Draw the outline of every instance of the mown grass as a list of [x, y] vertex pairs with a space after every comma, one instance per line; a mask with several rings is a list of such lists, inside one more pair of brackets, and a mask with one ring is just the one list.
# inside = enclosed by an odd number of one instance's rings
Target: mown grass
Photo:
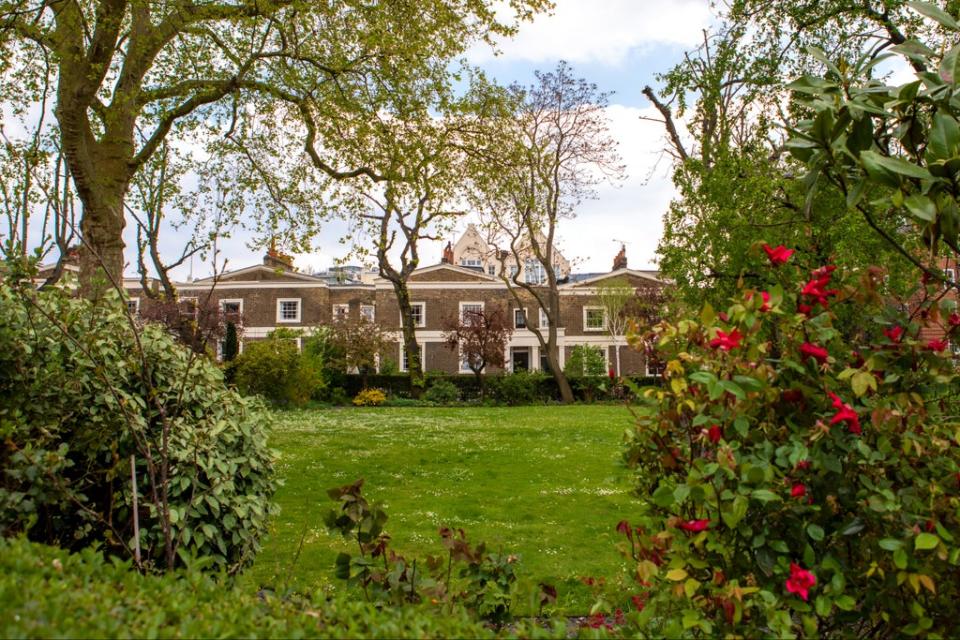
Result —
[[[624, 575], [625, 563], [616, 548], [615, 524], [637, 510], [637, 499], [631, 496], [630, 474], [619, 463], [621, 434], [631, 423], [628, 411], [618, 406], [537, 406], [510, 408], [403, 408], [307, 410], [280, 413], [270, 444], [281, 453], [278, 466], [284, 485], [276, 497], [283, 511], [274, 520], [274, 530], [249, 574], [258, 584], [299, 589], [344, 588], [333, 579], [333, 560], [339, 551], [355, 552], [353, 546], [326, 531], [322, 517], [333, 505], [325, 490], [365, 477], [365, 495], [384, 506], [390, 518], [386, 526], [396, 550], [413, 558], [442, 552], [437, 533], [439, 526], [462, 527], [472, 542], [485, 541], [490, 548], [521, 555], [523, 574], [531, 584], [543, 580], [559, 587], [558, 609], [569, 614], [582, 614], [588, 610], [592, 596], [579, 578], [599, 575], [611, 580]], [[295, 563], [301, 539], [304, 547]]]

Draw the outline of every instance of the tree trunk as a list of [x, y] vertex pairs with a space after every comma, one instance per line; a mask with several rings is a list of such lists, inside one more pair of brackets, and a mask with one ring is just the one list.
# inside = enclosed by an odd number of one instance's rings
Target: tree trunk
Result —
[[80, 227], [83, 244], [80, 257], [80, 293], [90, 299], [98, 298], [106, 290], [122, 283], [124, 260], [123, 230], [125, 225], [124, 200], [133, 172], [134, 141], [133, 136], [135, 117], [130, 112], [117, 113], [107, 124], [98, 141], [90, 120], [89, 109], [95, 98], [96, 87], [90, 85], [88, 78], [78, 77], [68, 69], [61, 69], [59, 80], [55, 113], [60, 129], [61, 147], [82, 208]]
[[559, 363], [559, 356], [557, 347], [553, 346], [556, 342], [556, 335], [555, 330], [551, 326], [550, 339], [547, 346], [547, 359], [553, 376], [557, 384], [561, 398], [561, 402], [568, 404], [574, 402], [574, 395], [570, 384]]
[[621, 368], [620, 347], [617, 343], [617, 338], [614, 338], [615, 359], [616, 367], [616, 371], [617, 377], [621, 377]]
[[402, 341], [407, 354], [408, 372], [410, 382], [411, 396], [417, 399], [421, 397], [425, 389], [425, 379], [416, 334], [411, 315], [412, 306], [410, 302], [408, 290], [404, 281], [392, 281], [401, 317]]

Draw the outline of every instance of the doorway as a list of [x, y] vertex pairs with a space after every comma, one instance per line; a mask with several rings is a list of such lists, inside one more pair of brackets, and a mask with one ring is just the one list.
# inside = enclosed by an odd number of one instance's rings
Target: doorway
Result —
[[530, 367], [530, 352], [528, 347], [511, 348], [511, 356], [512, 370], [513, 372], [522, 371], [529, 371]]

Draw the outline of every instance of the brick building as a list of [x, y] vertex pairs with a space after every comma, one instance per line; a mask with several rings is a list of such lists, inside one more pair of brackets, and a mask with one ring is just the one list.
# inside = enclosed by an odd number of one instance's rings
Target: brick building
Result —
[[[217, 277], [176, 283], [181, 303], [203, 300], [215, 305], [242, 324], [241, 343], [262, 339], [277, 328], [300, 330], [305, 334], [343, 318], [372, 320], [397, 338], [381, 356], [381, 362], [392, 360], [401, 371], [407, 367], [400, 339], [401, 317], [391, 283], [382, 278], [338, 273], [305, 274], [293, 268], [292, 259], [271, 248], [264, 257], [263, 263], [223, 273]], [[526, 323], [546, 328], [546, 319], [533, 299], [522, 292], [524, 314], [498, 275], [491, 274], [493, 263], [484, 258], [480, 264], [471, 263], [471, 247], [480, 236], [470, 227], [455, 249], [448, 244], [442, 263], [418, 269], [411, 276], [408, 283], [425, 371], [472, 373], [461, 366], [459, 354], [445, 345], [444, 322], [457, 317], [466, 309], [498, 305], [505, 310], [514, 332], [505, 353], [509, 370], [543, 370], [546, 360], [535, 334], [526, 327]], [[656, 271], [629, 270], [623, 250], [614, 260], [614, 269], [605, 273], [571, 274], [569, 262], [558, 254], [557, 261], [561, 275], [558, 337], [559, 359], [562, 366], [576, 345], [589, 345], [601, 349], [610, 367], [616, 367], [615, 347], [620, 349], [621, 375], [650, 373], [642, 353], [628, 347], [622, 335], [615, 341], [607, 331], [603, 310], [596, 299], [596, 287], [603, 281], [618, 277], [636, 288], [663, 287]], [[131, 311], [140, 312], [151, 303], [137, 280], [125, 279]], [[542, 282], [534, 265], [520, 265], [522, 279], [535, 284]], [[489, 255], [484, 244], [482, 256]]]

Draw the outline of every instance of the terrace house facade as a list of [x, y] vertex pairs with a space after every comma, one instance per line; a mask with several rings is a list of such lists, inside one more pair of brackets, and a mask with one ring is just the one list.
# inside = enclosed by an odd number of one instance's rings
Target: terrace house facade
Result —
[[[378, 277], [334, 278], [295, 271], [291, 259], [271, 249], [261, 263], [221, 274], [217, 277], [176, 284], [181, 302], [195, 300], [216, 305], [240, 326], [240, 344], [265, 338], [279, 328], [294, 329], [306, 336], [316, 328], [345, 320], [364, 319], [378, 323], [382, 329], [396, 338], [380, 356], [381, 365], [390, 360], [402, 371], [407, 370], [407, 359], [400, 339], [401, 317], [391, 282]], [[442, 263], [417, 269], [408, 282], [423, 370], [471, 374], [456, 349], [449, 348], [444, 337], [444, 324], [469, 310], [497, 305], [504, 310], [514, 332], [505, 352], [508, 371], [546, 369], [546, 355], [528, 324], [546, 329], [548, 320], [531, 297], [523, 295], [524, 305], [519, 305], [489, 263], [469, 264], [469, 251], [458, 253], [448, 244]], [[635, 288], [664, 287], [656, 271], [629, 270], [622, 250], [609, 273], [570, 275], [568, 262], [561, 256], [557, 257], [563, 279], [560, 285], [560, 320], [558, 328], [558, 355], [562, 367], [576, 345], [589, 345], [601, 350], [610, 368], [616, 368], [615, 348], [620, 350], [620, 375], [652, 375], [643, 354], [627, 346], [623, 336], [613, 337], [607, 331], [603, 308], [597, 303], [596, 288], [602, 281], [617, 278]], [[127, 280], [130, 307], [134, 312], [151, 303], [138, 284]], [[473, 241], [471, 228], [464, 236]], [[461, 239], [457, 249], [469, 245]], [[498, 369], [490, 368], [485, 373], [497, 373]], [[538, 284], [544, 280], [526, 280]]]

